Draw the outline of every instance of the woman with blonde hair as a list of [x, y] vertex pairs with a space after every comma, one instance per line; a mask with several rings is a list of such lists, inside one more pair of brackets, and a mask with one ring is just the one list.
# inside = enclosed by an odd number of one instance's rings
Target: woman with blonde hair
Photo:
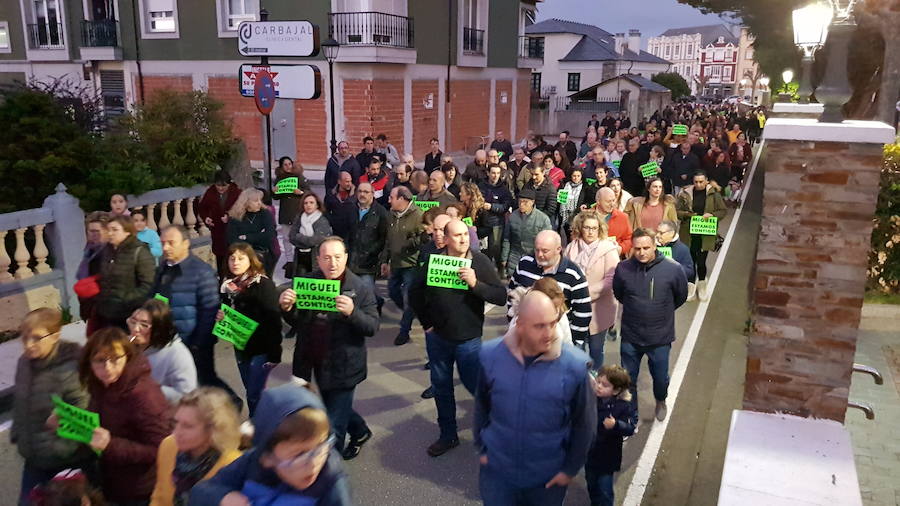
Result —
[[536, 281], [530, 288], [526, 288], [521, 285], [510, 291], [508, 295], [509, 305], [507, 316], [510, 320], [509, 331], [513, 331], [516, 325], [519, 312], [519, 304], [526, 293], [532, 290], [541, 292], [548, 296], [553, 303], [557, 310], [559, 318], [556, 324], [556, 331], [557, 337], [562, 339], [567, 342], [573, 343], [569, 321], [567, 317], [568, 308], [566, 304], [564, 293], [556, 280], [551, 277], [542, 277]]
[[202, 387], [180, 398], [174, 418], [175, 426], [172, 434], [163, 439], [159, 447], [156, 466], [156, 483], [150, 502], [150, 506], [178, 506], [187, 504], [187, 497], [194, 485], [213, 476], [221, 469], [240, 457], [241, 453], [238, 449], [240, 441], [239, 415], [229, 395], [223, 390], [212, 387]]
[[275, 256], [272, 250], [273, 242], [276, 236], [276, 227], [274, 218], [262, 201], [263, 192], [255, 187], [243, 190], [235, 203], [228, 212], [227, 236], [229, 245], [238, 242], [246, 242], [250, 245], [259, 257], [266, 269], [266, 273], [271, 276], [274, 266]]

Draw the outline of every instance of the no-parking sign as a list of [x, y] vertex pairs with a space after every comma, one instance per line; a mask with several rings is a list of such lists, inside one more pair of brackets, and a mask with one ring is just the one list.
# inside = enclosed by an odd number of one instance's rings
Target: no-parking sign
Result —
[[256, 105], [261, 114], [266, 115], [270, 114], [274, 108], [276, 96], [274, 80], [271, 74], [265, 70], [261, 70], [256, 75], [254, 89], [254, 96]]

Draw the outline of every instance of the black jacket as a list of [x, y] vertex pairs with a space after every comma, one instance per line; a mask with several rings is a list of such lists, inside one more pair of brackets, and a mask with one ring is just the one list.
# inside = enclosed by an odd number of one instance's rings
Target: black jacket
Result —
[[[597, 398], [597, 431], [585, 464], [585, 468], [600, 474], [612, 474], [621, 470], [623, 438], [633, 435], [638, 421], [637, 411], [631, 401], [619, 397]], [[610, 416], [616, 419], [616, 425], [610, 429], [604, 428], [603, 421]], [[625, 396], [630, 398], [629, 394], [625, 392]]]
[[352, 195], [342, 201], [334, 190], [329, 190], [325, 197], [324, 204], [327, 211], [327, 217], [334, 234], [349, 242], [358, 214], [357, 199], [355, 195]]
[[557, 199], [557, 191], [546, 175], [543, 183], [536, 187], [533, 180], [526, 184], [524, 188], [529, 188], [535, 190], [536, 196], [534, 207], [540, 210], [553, 220], [557, 213], [558, 204]]
[[443, 153], [439, 151], [437, 155], [433, 155], [430, 151], [425, 155], [423, 170], [429, 174], [435, 170], [439, 169], [441, 164], [441, 160]]
[[147, 246], [132, 234], [127, 237], [116, 249], [109, 242], [102, 251], [103, 259], [99, 281], [100, 291], [96, 298], [95, 310], [101, 317], [124, 325], [125, 319], [149, 297], [153, 285], [156, 265], [154, 259]]
[[[249, 244], [257, 251], [267, 252], [271, 251], [276, 234], [274, 219], [271, 213], [268, 209], [264, 208], [256, 212], [246, 212], [242, 220], [229, 219], [227, 226], [227, 237], [229, 245], [238, 242], [245, 242]], [[241, 235], [245, 236], [245, 239], [239, 239]]]
[[635, 197], [643, 194], [645, 189], [645, 178], [641, 175], [640, 166], [648, 162], [649, 156], [645, 156], [643, 151], [639, 150], [633, 153], [629, 151], [624, 155], [620, 164], [619, 172], [623, 188]]
[[380, 204], [373, 202], [369, 210], [362, 219], [358, 219], [359, 213], [358, 205], [356, 209], [356, 220], [352, 228], [349, 243], [350, 254], [348, 268], [356, 274], [366, 274], [373, 275], [379, 272], [380, 266], [379, 257], [385, 248], [390, 215], [388, 211]]
[[496, 185], [492, 185], [487, 181], [480, 184], [479, 187], [485, 201], [491, 205], [491, 209], [485, 213], [480, 213], [483, 217], [482, 222], [483, 226], [488, 227], [503, 226], [505, 221], [505, 215], [509, 210], [513, 203], [513, 199], [506, 184], [501, 179]]
[[242, 353], [247, 356], [265, 355], [268, 362], [281, 363], [282, 347], [281, 349], [282, 332], [278, 302], [278, 295], [274, 283], [267, 277], [263, 276], [257, 281], [252, 283], [241, 292], [237, 294], [222, 293], [222, 301], [245, 316], [259, 323], [259, 325], [249, 339]]
[[667, 157], [668, 165], [668, 171], [664, 166], [664, 173], [673, 186], [686, 186], [692, 184], [692, 175], [700, 169], [700, 161], [694, 153], [683, 154], [680, 149], [676, 149], [672, 154]]
[[[482, 337], [484, 321], [484, 303], [488, 302], [497, 305], [503, 305], [506, 301], [506, 290], [491, 260], [485, 255], [478, 251], [470, 249], [468, 256], [472, 261], [471, 267], [475, 271], [477, 282], [473, 288], [465, 290], [427, 286], [426, 282], [429, 259], [432, 253], [426, 253], [420, 260], [416, 276], [409, 290], [409, 300], [423, 327], [427, 329], [432, 327], [439, 336], [447, 340], [460, 342]], [[442, 249], [436, 254], [446, 254], [446, 249]]]
[[675, 310], [685, 302], [687, 297], [687, 279], [683, 268], [676, 261], [657, 255], [655, 259], [643, 265], [634, 257], [621, 262], [617, 265], [613, 281], [613, 290], [616, 298], [623, 306], [621, 325], [622, 340], [640, 346], [656, 346], [668, 344], [675, 340]]
[[[341, 284], [341, 293], [354, 299], [354, 309], [349, 317], [337, 312], [317, 312], [293, 308], [283, 314], [284, 318], [298, 333], [293, 360], [293, 374], [310, 381], [310, 373], [314, 373], [320, 390], [349, 389], [362, 382], [367, 377], [367, 357], [365, 339], [376, 334], [380, 324], [375, 296], [370, 286], [348, 269]], [[314, 326], [321, 329], [326, 329], [327, 335], [310, 333]], [[306, 277], [324, 279], [323, 274], [317, 270]], [[314, 324], [321, 319], [322, 325]]]

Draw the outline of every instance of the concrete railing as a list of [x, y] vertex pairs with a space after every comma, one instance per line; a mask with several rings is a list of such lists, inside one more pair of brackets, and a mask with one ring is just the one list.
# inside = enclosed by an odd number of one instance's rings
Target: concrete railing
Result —
[[127, 199], [132, 209], [146, 209], [147, 215], [147, 226], [154, 230], [160, 230], [171, 224], [186, 226], [192, 238], [210, 236], [210, 231], [199, 217], [197, 207], [201, 198], [207, 187], [199, 185], [191, 188], [170, 188], [154, 190], [138, 196], [128, 195]]

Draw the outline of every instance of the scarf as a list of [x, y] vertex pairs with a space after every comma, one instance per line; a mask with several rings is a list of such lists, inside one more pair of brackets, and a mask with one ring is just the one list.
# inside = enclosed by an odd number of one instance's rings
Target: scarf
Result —
[[175, 467], [172, 474], [172, 478], [175, 489], [175, 505], [179, 506], [187, 503], [187, 495], [190, 491], [210, 470], [220, 458], [220, 452], [214, 448], [211, 448], [203, 454], [196, 458], [191, 457], [187, 452], [179, 452], [176, 457]]
[[568, 199], [566, 203], [561, 205], [560, 209], [563, 223], [569, 223], [570, 218], [575, 214], [576, 207], [583, 184], [574, 185], [570, 182], [565, 184], [565, 187], [568, 191]]
[[220, 293], [224, 294], [229, 298], [233, 298], [244, 291], [248, 287], [254, 283], [259, 282], [263, 276], [259, 274], [251, 275], [247, 272], [237, 277], [224, 280], [220, 288]]
[[579, 238], [577, 241], [578, 251], [577, 255], [572, 259], [574, 263], [586, 272], [589, 265], [591, 265], [593, 257], [596, 253], [601, 242], [601, 240], [597, 240], [590, 244], [586, 243], [584, 240]]
[[[314, 236], [314, 232], [313, 225], [322, 215], [321, 211], [317, 210], [310, 214], [301, 213], [300, 218], [300, 223], [299, 234], [310, 237]], [[297, 248], [302, 252], [308, 252], [312, 249], [306, 248]]]

